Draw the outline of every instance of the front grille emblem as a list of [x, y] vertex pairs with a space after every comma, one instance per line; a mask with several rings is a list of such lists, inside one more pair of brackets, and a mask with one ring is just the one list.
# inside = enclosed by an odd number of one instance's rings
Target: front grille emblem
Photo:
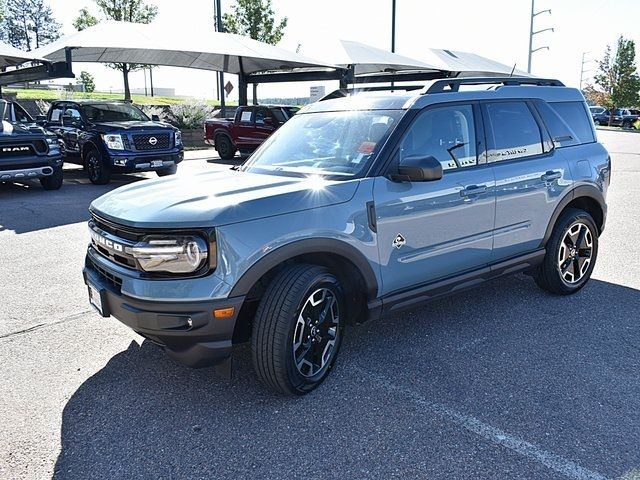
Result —
[[158, 140], [156, 139], [158, 138], [151, 136], [153, 137], [150, 137], [148, 141], [150, 142], [148, 143], [154, 146], [156, 145]]

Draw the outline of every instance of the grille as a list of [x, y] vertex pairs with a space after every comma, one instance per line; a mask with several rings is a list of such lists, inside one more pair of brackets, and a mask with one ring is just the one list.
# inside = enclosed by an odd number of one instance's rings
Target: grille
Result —
[[0, 157], [7, 157], [28, 156], [33, 155], [34, 151], [32, 145], [28, 144], [20, 143], [22, 144], [6, 144], [0, 145]]
[[[145, 151], [150, 150], [157, 150], [166, 149], [170, 148], [170, 135], [167, 133], [159, 133], [157, 134], [136, 134], [132, 135], [134, 143], [136, 150], [141, 150]], [[153, 144], [153, 140], [155, 137], [155, 144]]]
[[99, 266], [89, 258], [88, 261], [90, 263], [89, 267], [99, 274], [102, 279], [116, 290], [117, 294], [121, 292], [122, 283], [122, 279], [108, 272], [104, 269]]
[[95, 215], [92, 215], [92, 219], [97, 227], [106, 232], [117, 237], [131, 241], [139, 241], [143, 236], [142, 232], [136, 231], [135, 229], [126, 227], [113, 223]]

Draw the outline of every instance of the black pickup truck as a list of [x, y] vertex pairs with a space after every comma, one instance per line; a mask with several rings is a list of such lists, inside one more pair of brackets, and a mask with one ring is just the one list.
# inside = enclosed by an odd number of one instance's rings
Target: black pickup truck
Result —
[[40, 121], [41, 125], [56, 133], [62, 144], [65, 162], [78, 164], [84, 166], [92, 183], [97, 184], [105, 184], [109, 182], [112, 173], [126, 173], [154, 171], [160, 176], [175, 174], [177, 170], [177, 164], [183, 160], [183, 149], [181, 133], [177, 128], [157, 120], [155, 116], [150, 118], [138, 108], [128, 103], [111, 101], [81, 100], [60, 100], [52, 103], [46, 118]]
[[58, 141], [55, 135], [35, 125], [34, 120], [16, 103], [0, 100], [0, 182], [22, 182], [26, 180], [38, 179], [45, 190], [57, 190], [62, 186], [63, 176], [62, 169], [63, 161]]

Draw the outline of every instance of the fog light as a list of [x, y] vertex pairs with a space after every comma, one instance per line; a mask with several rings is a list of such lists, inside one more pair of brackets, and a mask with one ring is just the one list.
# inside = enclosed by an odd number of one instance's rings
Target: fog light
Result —
[[214, 310], [214, 317], [217, 318], [229, 318], [233, 316], [235, 312], [235, 307], [227, 307], [229, 308], [218, 309]]

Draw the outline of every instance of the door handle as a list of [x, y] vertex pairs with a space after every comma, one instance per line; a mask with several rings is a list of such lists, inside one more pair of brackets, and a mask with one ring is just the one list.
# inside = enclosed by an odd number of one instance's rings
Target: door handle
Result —
[[547, 182], [549, 182], [560, 179], [562, 177], [562, 173], [559, 171], [548, 171], [540, 177], [542, 181]]
[[460, 190], [460, 195], [464, 197], [479, 195], [486, 192], [488, 186], [484, 185], [470, 185]]

